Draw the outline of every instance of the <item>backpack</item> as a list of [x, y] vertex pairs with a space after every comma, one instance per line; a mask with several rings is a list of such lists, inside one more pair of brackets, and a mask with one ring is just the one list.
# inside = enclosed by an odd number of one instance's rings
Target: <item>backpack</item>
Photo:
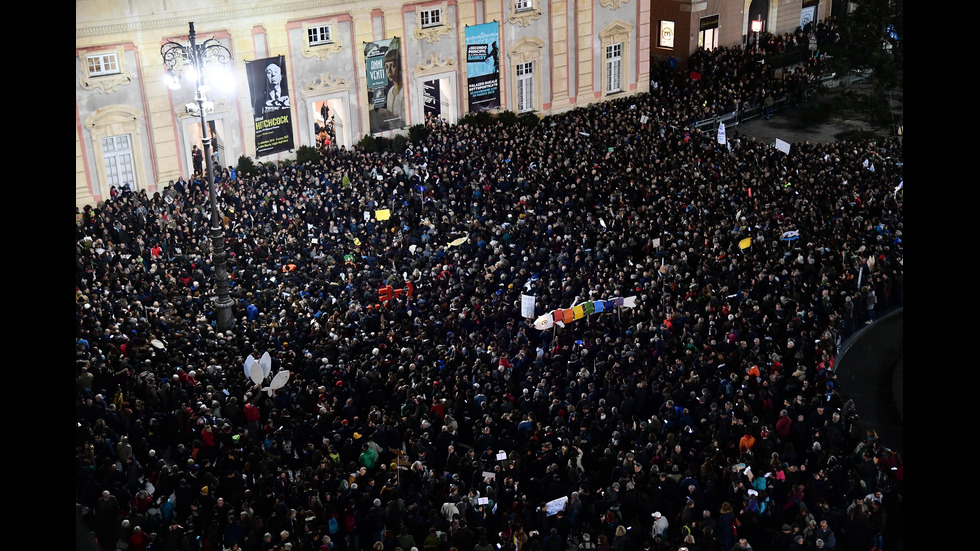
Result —
[[339, 525], [336, 514], [329, 517], [327, 524], [328, 526], [328, 530], [330, 534], [336, 534], [339, 530]]

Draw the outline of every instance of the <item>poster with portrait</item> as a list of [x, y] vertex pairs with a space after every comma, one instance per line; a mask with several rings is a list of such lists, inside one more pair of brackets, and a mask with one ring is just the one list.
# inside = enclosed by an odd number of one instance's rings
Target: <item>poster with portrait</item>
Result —
[[478, 25], [465, 27], [467, 86], [469, 113], [478, 112], [493, 109], [500, 108], [499, 79], [499, 60], [500, 56], [499, 47], [498, 25], [495, 21]]
[[399, 37], [365, 43], [365, 62], [367, 77], [368, 103], [370, 110], [370, 132], [375, 133], [406, 127], [404, 82], [402, 76], [402, 64]]
[[259, 157], [293, 149], [293, 142], [289, 93], [286, 78], [284, 56], [279, 56], [246, 62], [246, 66], [255, 127], [256, 156]]

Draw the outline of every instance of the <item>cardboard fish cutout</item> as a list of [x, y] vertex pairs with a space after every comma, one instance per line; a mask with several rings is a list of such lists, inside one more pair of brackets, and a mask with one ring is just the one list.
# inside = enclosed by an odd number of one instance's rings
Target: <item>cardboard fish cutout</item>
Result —
[[262, 369], [263, 379], [268, 377], [270, 375], [272, 364], [271, 355], [266, 351], [261, 357], [258, 362]]
[[290, 375], [289, 371], [285, 369], [281, 369], [275, 376], [271, 382], [269, 387], [263, 388], [262, 390], [267, 392], [268, 396], [273, 396], [276, 390], [283, 387], [289, 379]]
[[260, 385], [264, 379], [263, 373], [261, 365], [257, 362], [253, 362], [250, 368], [249, 376], [252, 381], [255, 385]]
[[247, 378], [251, 378], [251, 365], [255, 362], [255, 358], [250, 354], [246, 359], [244, 363], [244, 371]]

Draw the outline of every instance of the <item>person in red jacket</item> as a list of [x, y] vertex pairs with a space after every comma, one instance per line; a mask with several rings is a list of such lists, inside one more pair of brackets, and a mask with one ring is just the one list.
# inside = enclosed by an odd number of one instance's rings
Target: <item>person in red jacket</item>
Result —
[[786, 442], [789, 437], [792, 426], [792, 420], [789, 415], [788, 410], [784, 409], [779, 412], [779, 417], [775, 425], [775, 430], [781, 441]]
[[149, 542], [149, 538], [142, 530], [140, 526], [135, 526], [133, 532], [130, 538], [130, 549], [133, 551], [146, 551]]
[[247, 422], [249, 439], [257, 439], [261, 438], [259, 425], [260, 413], [258, 407], [249, 401], [244, 407], [244, 414]]

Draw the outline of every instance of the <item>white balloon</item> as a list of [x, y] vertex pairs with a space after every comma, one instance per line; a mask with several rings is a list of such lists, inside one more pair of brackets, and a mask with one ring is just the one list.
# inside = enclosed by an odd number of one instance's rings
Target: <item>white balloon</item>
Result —
[[272, 363], [271, 357], [269, 353], [265, 352], [259, 361], [263, 372], [263, 379], [269, 376], [271, 371]]

